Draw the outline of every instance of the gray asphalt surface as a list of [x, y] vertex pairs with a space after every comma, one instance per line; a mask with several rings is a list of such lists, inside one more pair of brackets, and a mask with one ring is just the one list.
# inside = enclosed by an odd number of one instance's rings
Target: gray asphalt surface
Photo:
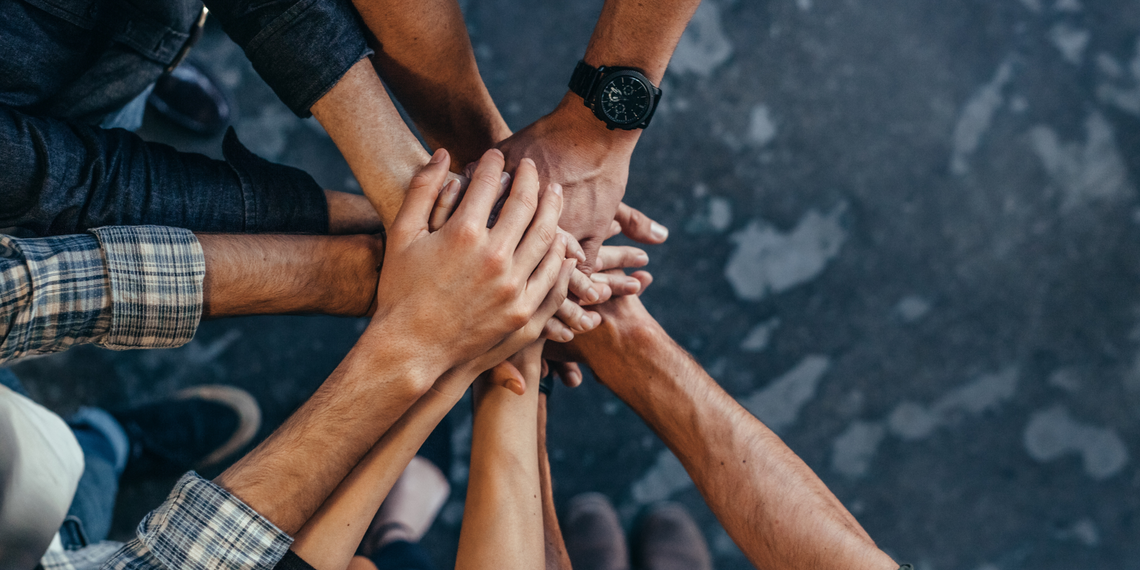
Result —
[[[663, 84], [665, 99], [633, 158], [626, 200], [672, 229], [668, 244], [649, 249], [656, 281], [643, 299], [665, 327], [740, 401], [776, 430], [821, 476], [885, 550], [922, 570], [1140, 568], [1140, 226], [1140, 3], [1123, 0], [966, 0], [945, 3], [904, 0], [706, 0], [684, 37]], [[205, 323], [190, 346], [168, 351], [114, 353], [86, 348], [16, 366], [36, 394], [62, 411], [81, 402], [111, 404], [156, 398], [191, 384], [225, 382], [251, 390], [264, 408], [267, 433], [303, 401], [350, 348], [364, 320], [275, 316]], [[750, 567], [707, 509], [679, 464], [630, 410], [589, 378], [582, 388], [555, 394], [550, 441], [559, 504], [585, 490], [611, 496], [628, 523], [648, 503], [671, 498], [692, 508], [722, 570]], [[590, 35], [601, 1], [531, 3], [467, 0], [464, 9], [484, 78], [512, 128], [521, 128], [554, 107]], [[257, 77], [236, 47], [213, 26], [193, 56], [237, 98], [236, 132], [251, 149], [269, 159], [305, 168], [329, 189], [359, 189], [319, 124], [294, 118]], [[426, 541], [443, 567], [452, 562], [462, 512], [470, 412], [465, 403], [452, 412], [456, 462], [453, 496]], [[115, 522], [117, 536], [129, 536], [143, 514], [162, 500], [171, 480], [126, 484]], [[220, 140], [189, 138], [150, 116], [143, 135], [217, 157]]]

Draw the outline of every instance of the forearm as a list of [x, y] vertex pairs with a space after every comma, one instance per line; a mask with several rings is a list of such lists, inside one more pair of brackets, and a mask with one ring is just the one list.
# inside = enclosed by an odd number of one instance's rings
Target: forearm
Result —
[[689, 21], [700, 4], [700, 0], [663, 0], [651, 3], [632, 0], [606, 0], [602, 11], [583, 58], [589, 64], [595, 66], [622, 66], [639, 68], [653, 84], [659, 85], [675, 48]]
[[377, 234], [384, 230], [378, 213], [365, 196], [344, 192], [325, 190], [325, 194], [328, 211], [328, 231], [329, 235]]
[[454, 0], [425, 0], [421, 2], [402, 0], [355, 0], [355, 4], [367, 26], [377, 39], [373, 64], [415, 123], [429, 145], [434, 148], [447, 148], [451, 152], [453, 169], [459, 171], [468, 163], [477, 160], [483, 151], [510, 135], [510, 131], [497, 109], [481, 78], [460, 8]]
[[336, 85], [312, 106], [311, 111], [331, 137], [345, 158], [369, 200], [378, 213], [385, 227], [390, 227], [401, 204], [412, 177], [431, 158], [406, 126], [387, 94], [379, 78], [367, 60], [361, 60], [349, 69]]
[[440, 374], [430, 363], [418, 361], [418, 351], [395, 333], [374, 322], [345, 359], [305, 404], [265, 441], [214, 480], [287, 533], [296, 533], [376, 442], [430, 386], [430, 379]]
[[520, 569], [531, 570], [544, 567], [543, 515], [541, 506], [536, 434], [539, 361], [535, 358], [528, 358], [524, 365], [518, 367], [526, 379], [527, 391], [522, 397], [499, 385], [484, 385], [482, 397], [477, 399], [472, 438], [472, 452], [467, 496], [457, 558], [456, 568], [460, 570], [474, 569], [495, 570]]
[[383, 260], [383, 242], [370, 236], [320, 236], [200, 234], [198, 238], [205, 258], [205, 276], [203, 282], [204, 318], [213, 318], [243, 315], [316, 313], [351, 316], [364, 316], [375, 298], [379, 267]]
[[[465, 389], [443, 392], [433, 389], [420, 398], [384, 435], [336, 489], [296, 536], [292, 549], [303, 559], [318, 570], [337, 570], [346, 568], [371, 521], [402, 472], [432, 431], [462, 396]], [[475, 376], [474, 372], [450, 372], [437, 382], [453, 383], [457, 382], [465, 388]]]
[[615, 335], [612, 348], [593, 346], [587, 361], [604, 382], [644, 419], [681, 461], [724, 528], [757, 567], [790, 568], [827, 567], [891, 570], [897, 567], [872, 540], [822, 482], [781, 440], [726, 393], [654, 322], [647, 320], [622, 335]]
[[559, 524], [553, 496], [552, 479], [546, 441], [546, 431], [548, 412], [547, 408], [549, 400], [547, 395], [540, 395], [537, 426], [539, 473], [541, 494], [546, 570], [571, 570], [571, 564]]

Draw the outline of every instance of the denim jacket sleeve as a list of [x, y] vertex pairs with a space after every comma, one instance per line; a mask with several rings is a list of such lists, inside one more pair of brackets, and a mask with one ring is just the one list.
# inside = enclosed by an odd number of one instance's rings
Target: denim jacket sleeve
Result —
[[0, 203], [0, 227], [19, 227], [39, 235], [75, 234], [98, 226], [155, 224], [208, 232], [326, 233], [328, 228], [328, 206], [322, 189], [306, 172], [262, 160], [242, 146], [231, 129], [223, 142], [224, 162], [198, 154], [182, 153], [166, 145], [146, 142], [133, 133], [118, 129], [106, 130], [52, 118], [36, 117], [0, 105]]
[[255, 69], [289, 108], [300, 117], [309, 117], [310, 107], [334, 86], [350, 67], [372, 53], [367, 43], [363, 24], [349, 0], [205, 0], [212, 16], [219, 20], [227, 34], [242, 48]]

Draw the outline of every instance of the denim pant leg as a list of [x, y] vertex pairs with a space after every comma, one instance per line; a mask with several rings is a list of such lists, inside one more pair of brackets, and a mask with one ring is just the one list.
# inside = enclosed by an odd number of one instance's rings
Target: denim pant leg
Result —
[[115, 419], [105, 411], [95, 408], [82, 408], [67, 420], [84, 454], [85, 466], [61, 533], [65, 548], [72, 549], [105, 540], [109, 534], [120, 477], [127, 461], [129, 450], [129, 441], [125, 432]]
[[16, 376], [10, 369], [4, 368], [0, 368], [0, 384], [23, 396], [28, 397], [28, 394]]
[[435, 566], [430, 560], [427, 554], [419, 544], [401, 541], [396, 541], [386, 545], [370, 557], [379, 570], [435, 570]]

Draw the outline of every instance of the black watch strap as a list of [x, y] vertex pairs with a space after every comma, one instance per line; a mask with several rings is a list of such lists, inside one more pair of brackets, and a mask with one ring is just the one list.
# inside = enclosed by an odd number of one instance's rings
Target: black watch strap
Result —
[[594, 87], [600, 75], [598, 69], [588, 64], [581, 59], [577, 64], [574, 70], [568, 86], [571, 91], [584, 99], [588, 98]]

